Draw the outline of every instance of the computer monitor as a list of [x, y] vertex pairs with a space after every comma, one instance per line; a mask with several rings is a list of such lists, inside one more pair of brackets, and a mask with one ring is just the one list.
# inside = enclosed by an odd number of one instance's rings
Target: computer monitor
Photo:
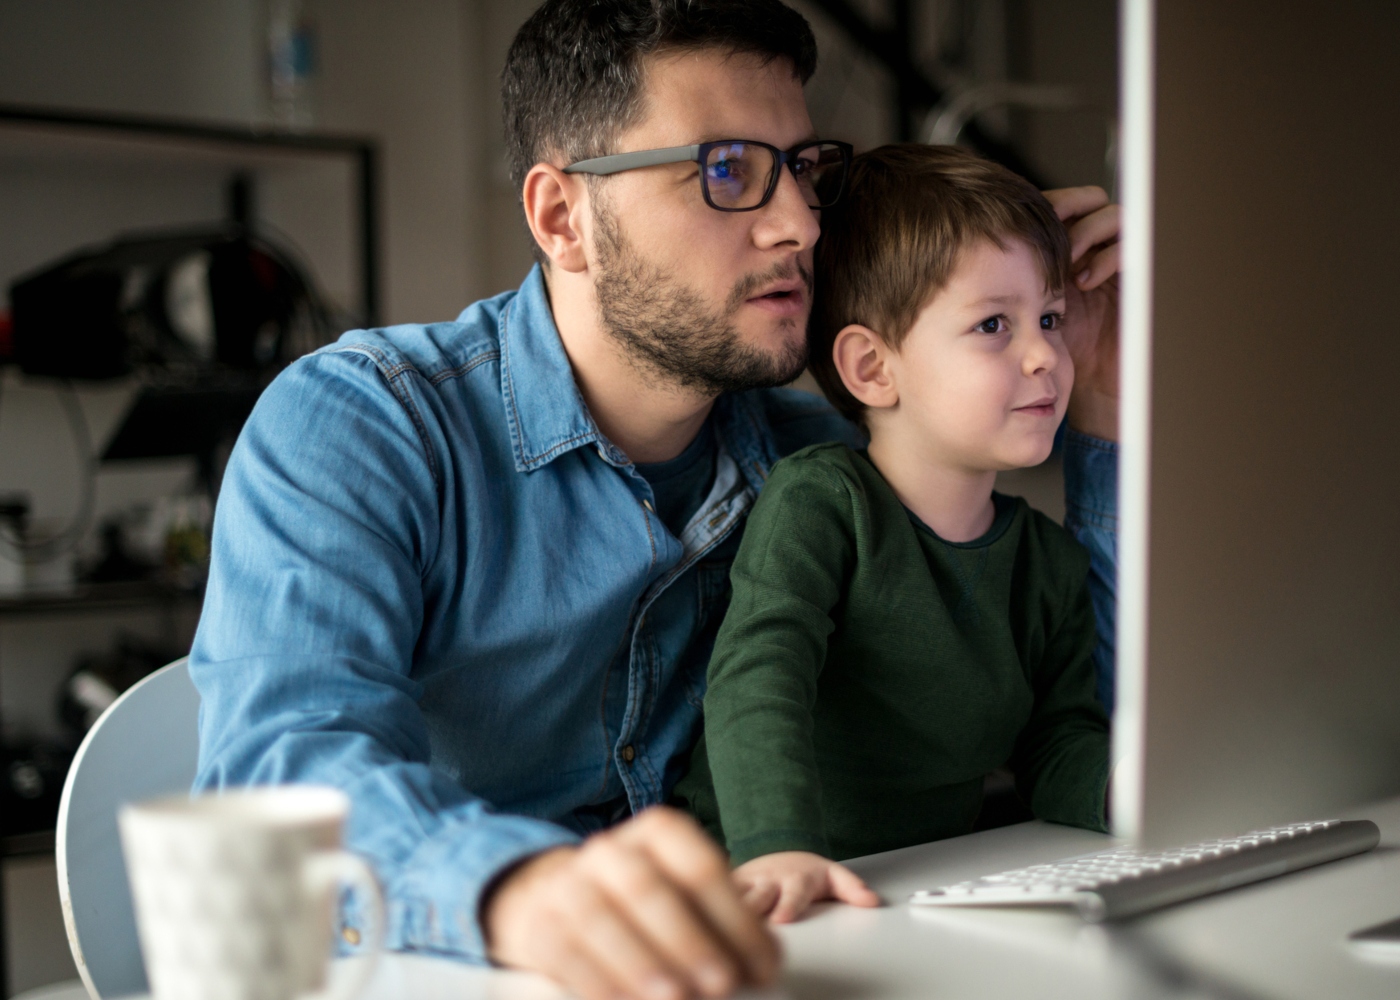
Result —
[[1349, 0], [1320, 5], [1260, 0], [1123, 0], [1123, 384], [1117, 704], [1113, 803], [1116, 831], [1152, 848], [1230, 834], [1275, 822], [1317, 818], [1400, 792], [1400, 60], [1400, 4]]

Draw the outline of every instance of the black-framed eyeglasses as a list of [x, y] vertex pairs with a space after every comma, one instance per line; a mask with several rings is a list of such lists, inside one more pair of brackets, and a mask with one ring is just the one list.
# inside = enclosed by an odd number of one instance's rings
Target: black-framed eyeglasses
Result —
[[776, 190], [783, 166], [788, 166], [811, 209], [831, 208], [838, 202], [845, 188], [853, 147], [845, 142], [818, 140], [802, 143], [785, 151], [760, 141], [729, 139], [699, 144], [623, 153], [579, 161], [564, 168], [564, 172], [604, 176], [635, 169], [671, 163], [694, 162], [700, 165], [699, 173], [704, 200], [711, 208], [726, 212], [754, 211], [767, 204]]

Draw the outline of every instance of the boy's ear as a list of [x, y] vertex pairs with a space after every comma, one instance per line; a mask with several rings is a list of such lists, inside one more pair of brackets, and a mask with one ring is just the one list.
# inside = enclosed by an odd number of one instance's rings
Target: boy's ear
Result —
[[549, 164], [540, 163], [531, 168], [523, 184], [522, 201], [527, 224], [533, 237], [552, 265], [568, 272], [581, 272], [587, 267], [583, 230], [587, 214], [586, 186], [579, 175], [570, 175]]
[[851, 324], [839, 331], [833, 342], [833, 362], [846, 388], [858, 401], [873, 409], [891, 408], [899, 402], [899, 394], [889, 362], [891, 350], [882, 338], [870, 328], [857, 324]]

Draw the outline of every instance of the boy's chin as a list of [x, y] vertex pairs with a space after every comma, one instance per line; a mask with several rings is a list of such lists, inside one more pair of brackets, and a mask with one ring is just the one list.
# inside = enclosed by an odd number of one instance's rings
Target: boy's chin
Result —
[[1002, 449], [991, 464], [993, 470], [1000, 472], [1036, 467], [1044, 463], [1050, 456], [1053, 449], [1053, 436], [1043, 441], [1018, 443], [1017, 445]]

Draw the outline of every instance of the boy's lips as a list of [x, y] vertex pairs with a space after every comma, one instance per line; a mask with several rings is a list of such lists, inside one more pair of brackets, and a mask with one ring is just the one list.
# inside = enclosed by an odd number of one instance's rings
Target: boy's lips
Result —
[[1058, 397], [1054, 396], [1046, 396], [1027, 405], [1015, 408], [1014, 412], [1022, 413], [1036, 417], [1045, 417], [1054, 416]]
[[745, 304], [755, 306], [765, 311], [784, 317], [800, 315], [805, 307], [806, 289], [804, 282], [799, 278], [791, 278], [770, 283], [745, 300]]

